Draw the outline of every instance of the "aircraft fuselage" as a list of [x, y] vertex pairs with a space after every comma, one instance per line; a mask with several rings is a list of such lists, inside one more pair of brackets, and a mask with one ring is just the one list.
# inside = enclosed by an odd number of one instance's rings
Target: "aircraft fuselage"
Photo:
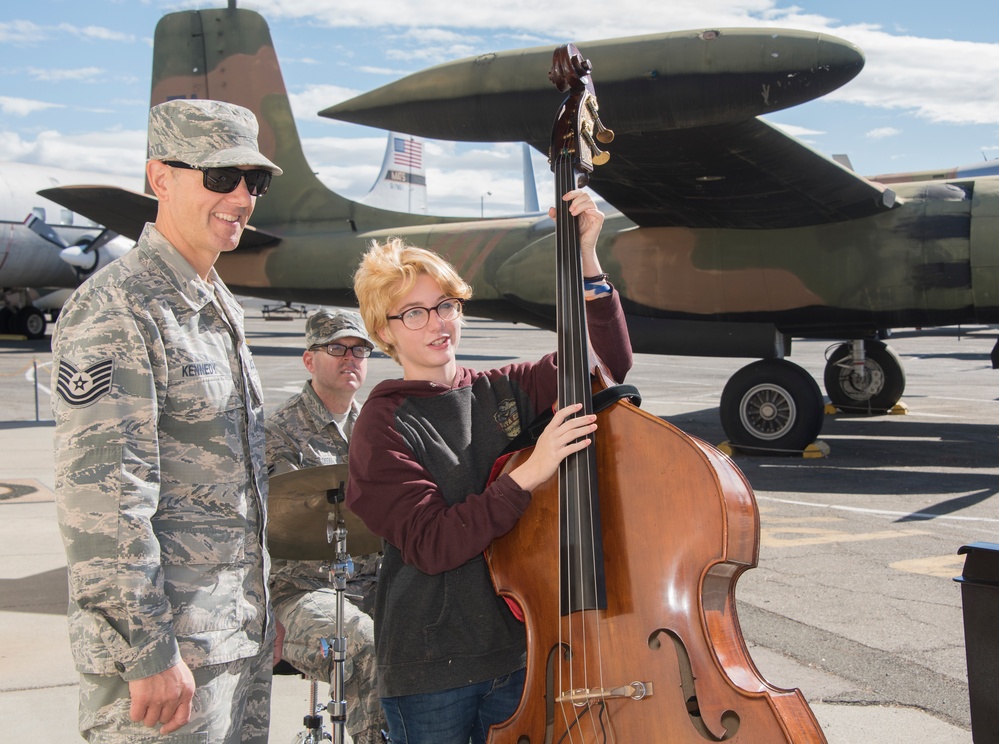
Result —
[[[999, 322], [999, 180], [981, 179], [974, 181], [899, 185], [900, 205], [878, 216], [813, 227], [778, 230], [735, 230], [670, 227], [639, 228], [617, 212], [608, 215], [599, 247], [601, 261], [624, 300], [637, 352], [690, 354], [693, 342], [699, 355], [731, 355], [741, 345], [740, 357], [774, 356], [774, 334], [803, 337], [860, 338], [887, 328]], [[237, 291], [275, 299], [352, 304], [351, 276], [369, 240], [397, 236], [445, 255], [475, 288], [470, 313], [550, 327], [554, 326], [554, 225], [548, 218], [529, 217], [351, 231], [346, 225], [328, 226], [304, 234], [284, 235], [278, 248], [224, 255], [217, 266], [225, 279]], [[365, 222], [363, 213], [357, 215], [359, 228]], [[325, 252], [330, 260], [314, 260]]]

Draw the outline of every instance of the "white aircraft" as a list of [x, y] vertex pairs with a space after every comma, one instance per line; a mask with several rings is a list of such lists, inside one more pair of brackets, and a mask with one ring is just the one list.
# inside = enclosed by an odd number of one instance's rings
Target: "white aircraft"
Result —
[[55, 186], [78, 184], [112, 185], [142, 191], [142, 180], [14, 162], [0, 163], [0, 334], [12, 333], [34, 339], [43, 338], [46, 327], [46, 312], [53, 321], [70, 292], [92, 273], [129, 250], [135, 243], [106, 230], [89, 220], [39, 196], [36, 191]]
[[386, 149], [380, 173], [370, 191], [359, 201], [367, 205], [393, 211], [427, 215], [426, 175], [423, 155], [424, 139], [412, 135], [389, 132]]

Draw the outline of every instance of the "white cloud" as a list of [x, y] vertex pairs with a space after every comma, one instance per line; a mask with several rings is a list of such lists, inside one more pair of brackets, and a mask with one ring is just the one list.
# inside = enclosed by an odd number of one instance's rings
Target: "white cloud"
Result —
[[11, 21], [0, 22], [0, 43], [9, 44], [34, 44], [49, 38], [49, 31], [44, 27], [29, 21], [15, 20]]
[[363, 66], [358, 66], [356, 70], [367, 74], [380, 75], [388, 77], [401, 77], [409, 74], [409, 70], [399, 70], [385, 67]]
[[410, 49], [391, 49], [386, 52], [386, 57], [395, 60], [403, 60], [418, 61], [425, 65], [432, 65], [452, 60], [471, 56], [481, 49], [461, 42], [447, 47], [442, 47], [434, 45]]
[[377, 177], [386, 143], [386, 136], [348, 139], [333, 137], [318, 137], [304, 138], [302, 142], [304, 153], [311, 167], [328, 187], [340, 194], [349, 198], [358, 198], [368, 191]]
[[299, 92], [295, 93], [289, 92], [289, 100], [295, 120], [330, 121], [318, 116], [318, 112], [340, 102], [359, 95], [361, 91], [334, 85], [312, 85]]
[[24, 139], [13, 133], [3, 133], [0, 137], [0, 160], [13, 160], [84, 171], [139, 178], [143, 176], [145, 160], [146, 132], [121, 130], [69, 135], [53, 130], [47, 130], [39, 133], [33, 141]]
[[772, 0], [700, 0], [693, 2], [650, 5], [646, 0], [618, 0], [609, 14], [606, 2], [583, 0], [574, 3], [570, 12], [557, 3], [540, 3], [535, 0], [508, 0], [502, 3], [456, 3], [451, 0], [385, 0], [375, 3], [365, 0], [312, 0], [308, 3], [289, 3], [282, 0], [256, 0], [252, 6], [268, 18], [311, 19], [318, 23], [334, 27], [379, 27], [389, 29], [470, 29], [494, 31], [519, 31], [542, 35], [546, 38], [602, 38], [616, 35], [688, 28], [759, 24], [787, 12], [780, 10]]
[[25, 142], [15, 133], [8, 131], [0, 131], [0, 161], [22, 161], [25, 157], [31, 153], [31, 144]]
[[27, 68], [27, 73], [34, 79], [40, 82], [64, 82], [68, 81], [79, 82], [94, 82], [102, 78], [105, 72], [102, 68], [92, 67], [56, 69], [35, 68]]
[[890, 127], [880, 127], [869, 131], [864, 135], [869, 139], [879, 140], [896, 136], [902, 132], [897, 128], [888, 126]]
[[442, 28], [412, 28], [403, 35], [422, 44], [441, 45], [468, 45], [473, 47], [480, 46], [483, 40], [481, 37], [468, 35], [465, 31], [454, 31]]
[[[987, 82], [999, 78], [999, 44], [993, 44], [900, 36], [864, 29], [851, 30], [844, 27], [839, 34], [864, 49], [867, 60], [865, 68], [855, 80], [830, 95], [831, 99], [856, 103], [871, 107], [905, 111], [930, 122], [954, 124], [999, 124], [999, 88]], [[969, 63], [974, 65], [975, 74], [969, 76]]]
[[22, 98], [4, 96], [0, 96], [0, 112], [18, 116], [26, 116], [36, 112], [56, 108], [66, 108], [63, 104], [54, 103]]
[[138, 39], [135, 35], [116, 31], [106, 27], [90, 25], [81, 27], [66, 23], [50, 26], [39, 25], [31, 21], [19, 20], [0, 22], [0, 43], [25, 44], [36, 44], [44, 41], [48, 41], [61, 34], [69, 34], [83, 39], [104, 42], [110, 41], [114, 42], [133, 43]]
[[105, 27], [91, 25], [82, 27], [74, 26], [70, 24], [64, 23], [58, 26], [58, 30], [75, 35], [88, 40], [121, 42], [130, 43], [135, 42], [137, 37], [131, 34], [121, 33]]

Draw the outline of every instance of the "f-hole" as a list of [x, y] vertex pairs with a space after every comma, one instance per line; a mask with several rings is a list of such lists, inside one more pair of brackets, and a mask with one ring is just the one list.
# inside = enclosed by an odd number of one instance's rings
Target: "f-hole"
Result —
[[690, 721], [695, 730], [707, 741], [714, 742], [726, 741], [732, 738], [738, 732], [740, 725], [740, 718], [736, 712], [729, 710], [722, 714], [721, 723], [727, 733], [720, 738], [714, 736], [706, 726], [700, 713], [694, 677], [688, 653], [682, 641], [673, 631], [666, 629], [660, 629], [649, 637], [648, 646], [653, 650], [659, 650], [661, 646], [661, 635], [666, 634], [672, 642], [675, 650], [681, 682], [681, 686], [687, 714]]

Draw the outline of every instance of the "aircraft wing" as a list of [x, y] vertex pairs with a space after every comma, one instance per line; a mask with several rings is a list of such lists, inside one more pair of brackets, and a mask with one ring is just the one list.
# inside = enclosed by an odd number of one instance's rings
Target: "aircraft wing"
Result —
[[672, 130], [625, 132], [605, 147], [611, 155], [609, 163], [595, 167], [589, 187], [640, 227], [678, 226], [696, 228], [779, 229], [831, 223], [872, 215], [892, 207], [896, 197], [891, 190], [861, 177], [762, 120], [754, 118], [739, 122]]
[[[612, 160], [594, 171], [591, 188], [640, 226], [680, 226], [706, 228], [785, 228], [843, 221], [884, 211], [894, 203], [894, 193], [867, 181], [758, 118], [822, 96], [851, 80], [863, 68], [864, 54], [851, 43], [826, 34], [784, 29], [716, 29], [673, 32], [585, 42], [578, 48], [592, 63], [602, 119], [618, 136], [607, 148]], [[333, 106], [319, 113], [326, 117], [433, 138], [466, 141], [526, 141], [547, 156], [552, 118], [562, 96], [546, 77], [552, 61], [552, 47], [535, 47], [467, 58], [432, 67]]]
[[[147, 222], [155, 222], [157, 210], [157, 199], [152, 196], [112, 186], [93, 186], [79, 185], [52, 188], [39, 191], [39, 195], [88, 218], [132, 240], [137, 240]], [[248, 226], [244, 229], [239, 248], [260, 248], [276, 245], [280, 240], [278, 236]]]

